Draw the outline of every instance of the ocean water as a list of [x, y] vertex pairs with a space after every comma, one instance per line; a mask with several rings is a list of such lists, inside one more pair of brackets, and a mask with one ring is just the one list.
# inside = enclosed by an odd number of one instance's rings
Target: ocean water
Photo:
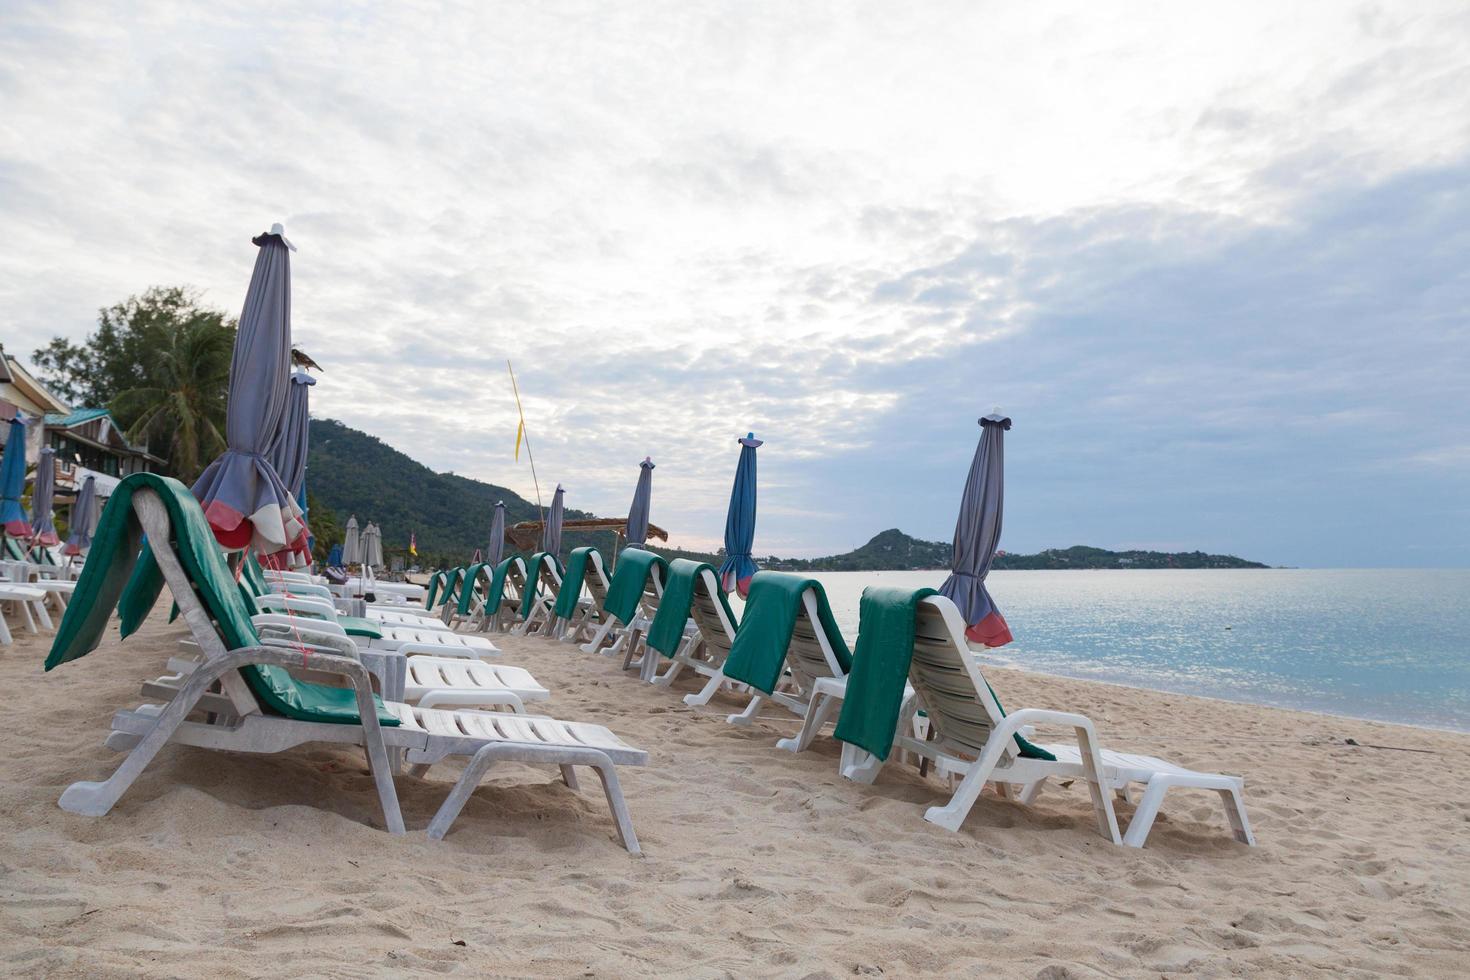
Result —
[[[1016, 640], [988, 655], [998, 665], [1174, 692], [1470, 732], [1470, 570], [1271, 570], [1010, 571], [992, 573], [987, 583]], [[849, 645], [857, 639], [861, 590], [869, 584], [938, 587], [945, 572], [818, 573]]]

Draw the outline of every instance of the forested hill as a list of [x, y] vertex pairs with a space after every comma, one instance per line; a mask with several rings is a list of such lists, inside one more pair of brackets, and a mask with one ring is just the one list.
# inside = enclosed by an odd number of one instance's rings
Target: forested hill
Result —
[[[507, 525], [538, 518], [536, 506], [509, 489], [448, 473], [437, 473], [375, 437], [330, 419], [311, 419], [307, 487], [317, 507], [327, 506], [342, 525], [354, 513], [360, 525], [374, 520], [383, 532], [385, 553], [400, 553], [407, 545], [410, 532], [416, 533], [420, 561], [429, 566], [443, 560], [457, 565], [467, 561], [475, 549], [487, 546], [494, 503], [504, 500], [507, 510]], [[567, 508], [566, 519], [592, 516]]]

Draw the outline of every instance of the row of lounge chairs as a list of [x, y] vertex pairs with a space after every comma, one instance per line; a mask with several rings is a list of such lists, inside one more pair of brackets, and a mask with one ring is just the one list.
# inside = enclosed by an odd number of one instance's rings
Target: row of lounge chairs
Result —
[[[190, 632], [189, 655], [169, 659], [169, 673], [142, 686], [151, 702], [115, 715], [107, 745], [128, 755], [107, 780], [72, 784], [60, 798], [64, 810], [105, 814], [166, 743], [257, 753], [279, 752], [310, 741], [356, 744], [366, 751], [387, 829], [405, 831], [394, 784], [404, 762], [412, 779], [448, 757], [469, 760], [427, 830], [442, 838], [490, 767], [501, 760], [555, 766], [573, 789], [578, 765], [591, 767], [602, 782], [620, 840], [634, 854], [639, 847], [619, 783], [617, 766], [646, 764], [647, 755], [602, 726], [532, 715], [526, 707], [552, 696], [526, 669], [500, 663], [492, 634], [508, 631], [615, 657], [645, 681], [668, 689], [689, 672], [702, 680], [683, 700], [700, 707], [719, 695], [745, 704], [727, 720], [747, 726], [770, 702], [802, 719], [800, 731], [776, 744], [797, 753], [810, 747], [836, 711], [842, 775], [871, 783], [887, 762], [916, 757], [954, 784], [949, 803], [927, 809], [926, 820], [957, 830], [986, 787], [1029, 804], [1049, 780], [1081, 780], [1089, 787], [1100, 833], [1114, 842], [1142, 847], [1164, 794], [1172, 787], [1198, 787], [1219, 793], [1236, 839], [1253, 844], [1237, 778], [1187, 770], [1155, 758], [1105, 751], [1092, 722], [1082, 714], [1035, 709], [1006, 713], [986, 682], [953, 603], [928, 591], [869, 590], [864, 596], [857, 651], [850, 650], [833, 618], [820, 582], [766, 571], [753, 580], [743, 616], [737, 618], [712, 566], [629, 548], [609, 576], [598, 551], [578, 548], [564, 566], [547, 554], [441, 572], [430, 581], [423, 603], [356, 604], [311, 576], [226, 563], [193, 496], [181, 484], [149, 473], [124, 479], [99, 523], [88, 564], [54, 643], [47, 670], [92, 652], [116, 607], [125, 637], [138, 627], [166, 583]], [[1111, 800], [1136, 785], [1144, 794], [1123, 833]], [[1059, 726], [1073, 734], [1064, 745], [1032, 745], [1035, 725]]]
[[[864, 595], [857, 656], [850, 650], [832, 615], [820, 582], [795, 575], [760, 571], [752, 582], [743, 617], [737, 620], [712, 566], [683, 559], [667, 561], [643, 549], [625, 549], [610, 580], [596, 551], [579, 548], [568, 561], [577, 574], [565, 577], [551, 555], [533, 556], [530, 574], [518, 558], [507, 559], [494, 615], [477, 618], [525, 634], [581, 643], [582, 650], [623, 655], [625, 668], [636, 669], [641, 679], [668, 688], [687, 670], [705, 678], [700, 690], [684, 695], [686, 705], [705, 706], [719, 691], [747, 703], [727, 721], [748, 726], [770, 702], [802, 719], [798, 733], [775, 744], [794, 753], [806, 750], [839, 709], [836, 735], [843, 740], [839, 771], [847, 778], [871, 784], [889, 759], [912, 757], [950, 779], [953, 790], [949, 803], [928, 808], [924, 818], [949, 830], [958, 830], [988, 784], [1001, 795], [1029, 805], [1049, 782], [1083, 781], [1089, 789], [1100, 833], [1115, 843], [1143, 846], [1166, 793], [1174, 787], [1217, 792], [1235, 839], [1253, 845], [1240, 777], [1194, 771], [1154, 757], [1103, 749], [1094, 723], [1082, 713], [1030, 708], [1006, 713], [984, 676], [981, 663], [965, 637], [965, 625], [953, 601], [930, 590], [870, 590]], [[475, 608], [481, 573], [458, 577], [460, 608]], [[1112, 798], [1127, 799], [1135, 787], [1143, 792], [1125, 831], [1121, 830]], [[1072, 742], [1038, 745], [1027, 740], [1042, 725], [1071, 732]], [[847, 710], [852, 688], [861, 703]]]

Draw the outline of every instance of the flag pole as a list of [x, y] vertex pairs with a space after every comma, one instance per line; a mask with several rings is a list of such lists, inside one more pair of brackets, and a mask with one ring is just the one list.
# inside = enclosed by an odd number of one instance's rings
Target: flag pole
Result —
[[533, 478], [538, 510], [538, 516], [543, 525], [543, 541], [544, 539], [546, 517], [539, 491], [539, 482], [537, 478], [534, 463], [534, 458], [516, 381], [510, 361], [507, 358], [507, 366], [514, 392], [519, 416], [519, 426], [517, 440], [517, 454], [519, 445], [523, 437], [526, 446]]

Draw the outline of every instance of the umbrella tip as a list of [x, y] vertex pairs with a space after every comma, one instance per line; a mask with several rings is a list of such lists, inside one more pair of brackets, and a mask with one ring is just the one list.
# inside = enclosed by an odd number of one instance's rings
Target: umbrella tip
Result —
[[753, 432], [749, 432], [746, 437], [736, 440], [743, 445], [752, 448], [756, 448], [762, 445], [762, 441], [755, 438]]
[[297, 250], [295, 246], [285, 237], [283, 223], [276, 222], [272, 224], [269, 234], [279, 237], [289, 250], [293, 252]]

